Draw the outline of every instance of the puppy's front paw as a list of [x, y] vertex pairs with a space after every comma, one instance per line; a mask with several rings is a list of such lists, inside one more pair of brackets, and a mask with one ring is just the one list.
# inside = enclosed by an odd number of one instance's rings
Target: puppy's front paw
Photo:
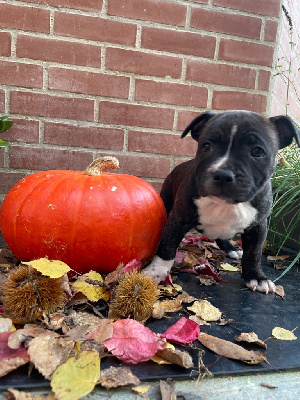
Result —
[[166, 280], [168, 273], [171, 269], [174, 262], [174, 260], [164, 260], [157, 256], [156, 255], [150, 265], [143, 269], [142, 272], [146, 275], [152, 277], [155, 281], [160, 282]]
[[235, 251], [230, 251], [228, 252], [228, 256], [233, 259], [241, 259], [243, 254], [243, 251], [241, 250], [237, 250]]
[[262, 280], [258, 282], [257, 280], [252, 280], [248, 282], [247, 281], [246, 285], [248, 288], [254, 291], [256, 290], [267, 294], [270, 292], [275, 292], [275, 284], [270, 280]]

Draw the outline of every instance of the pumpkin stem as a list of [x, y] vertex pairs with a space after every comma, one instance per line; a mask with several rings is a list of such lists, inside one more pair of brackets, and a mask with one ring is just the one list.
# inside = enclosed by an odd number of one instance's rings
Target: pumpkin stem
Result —
[[106, 157], [101, 157], [95, 160], [89, 165], [85, 171], [87, 174], [92, 175], [102, 175], [103, 169], [107, 168], [114, 169], [120, 168], [119, 167], [119, 162], [117, 158], [116, 157], [108, 156], [104, 156]]

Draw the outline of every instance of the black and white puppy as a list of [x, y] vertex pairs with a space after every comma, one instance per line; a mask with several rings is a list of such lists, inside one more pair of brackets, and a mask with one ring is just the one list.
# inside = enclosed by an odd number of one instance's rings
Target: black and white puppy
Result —
[[[179, 165], [168, 175], [160, 192], [168, 214], [168, 220], [154, 258], [150, 265], [142, 271], [159, 281], [165, 279], [173, 264], [177, 248], [184, 236], [190, 229], [195, 228], [204, 235], [216, 241], [220, 248], [234, 258], [242, 258], [242, 276], [248, 288], [267, 293], [275, 290], [275, 284], [265, 276], [261, 268], [262, 249], [267, 233], [267, 221], [272, 205], [272, 194], [270, 178], [274, 171], [277, 151], [289, 145], [294, 137], [300, 147], [300, 137], [299, 130], [287, 116], [280, 116], [267, 119], [256, 113], [236, 110], [220, 113], [204, 112], [192, 121], [182, 133], [183, 138], [191, 131], [191, 135], [198, 143], [198, 149], [195, 158]], [[228, 240], [238, 233], [242, 233], [243, 252], [237, 252]]]

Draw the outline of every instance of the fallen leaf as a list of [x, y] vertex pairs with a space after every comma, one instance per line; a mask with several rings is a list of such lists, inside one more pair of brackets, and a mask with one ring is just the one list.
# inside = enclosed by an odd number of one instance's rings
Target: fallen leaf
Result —
[[176, 299], [183, 303], [192, 303], [192, 302], [197, 300], [194, 296], [190, 296], [187, 292], [183, 291], [181, 294], [176, 297]]
[[184, 344], [188, 344], [193, 342], [198, 338], [200, 331], [199, 325], [195, 322], [191, 320], [184, 317], [181, 317], [177, 322], [170, 327], [163, 333], [159, 336], [164, 338], [168, 341]]
[[89, 273], [84, 274], [77, 279], [72, 285], [72, 287], [76, 292], [80, 292], [84, 294], [89, 300], [95, 302], [101, 299], [108, 301], [109, 299], [109, 292], [101, 285], [103, 282], [102, 276], [98, 273], [94, 271], [90, 271]]
[[52, 374], [58, 366], [66, 362], [71, 352], [74, 347], [74, 341], [64, 338], [59, 338], [51, 336], [43, 336], [34, 338], [29, 342], [28, 349], [28, 353], [30, 357], [30, 361], [33, 363], [36, 368], [46, 379], [50, 379]]
[[234, 272], [239, 271], [239, 268], [232, 265], [228, 263], [221, 263], [220, 266], [221, 269], [228, 272]]
[[286, 340], [290, 341], [293, 340], [297, 340], [297, 338], [293, 332], [283, 328], [279, 327], [275, 327], [272, 331], [272, 336], [277, 339], [280, 340]]
[[157, 351], [166, 347], [166, 342], [161, 339], [152, 331], [137, 321], [130, 319], [123, 319], [113, 323], [113, 334], [112, 338], [105, 341], [103, 343], [112, 354], [126, 363], [131, 363], [135, 364], [141, 362], [149, 360]]
[[152, 360], [159, 364], [175, 364], [183, 367], [187, 369], [195, 367], [194, 366], [193, 361], [191, 356], [190, 355], [187, 351], [182, 351], [176, 348], [168, 343], [166, 348], [162, 350], [157, 351], [156, 355], [150, 359]]
[[181, 310], [182, 308], [181, 300], [180, 302], [178, 299], [175, 299], [171, 300], [165, 300], [160, 302], [160, 305], [163, 310], [167, 313], [172, 312], [176, 312]]
[[122, 268], [122, 272], [126, 273], [130, 273], [136, 270], [137, 270], [141, 269], [142, 265], [142, 262], [135, 259], [134, 259], [128, 263]]
[[162, 400], [176, 400], [177, 397], [175, 393], [175, 381], [171, 379], [167, 379], [166, 381], [160, 380], [160, 388]]
[[69, 327], [71, 329], [77, 326], [87, 325], [91, 325], [95, 330], [97, 328], [102, 318], [96, 316], [90, 313], [84, 312], [77, 312], [73, 310], [67, 315], [66, 314], [65, 321], [66, 323]]
[[223, 326], [228, 325], [226, 324], [230, 324], [234, 322], [234, 319], [232, 319], [220, 318], [220, 321], [218, 325]]
[[[16, 400], [56, 400], [55, 397], [56, 396], [52, 393], [44, 395], [39, 394], [35, 395], [32, 396], [31, 393], [17, 390], [12, 388], [8, 388], [7, 390], [10, 394], [14, 396], [13, 399]], [[11, 397], [8, 398], [11, 399]]]
[[135, 394], [142, 395], [146, 394], [147, 393], [151, 386], [149, 385], [138, 385], [140, 386], [133, 387], [132, 390]]
[[200, 283], [206, 286], [210, 286], [211, 285], [216, 284], [216, 280], [212, 276], [204, 275], [199, 275], [197, 278], [199, 279]]
[[186, 308], [191, 311], [192, 311], [199, 317], [206, 321], [216, 321], [220, 319], [222, 314], [220, 310], [212, 305], [211, 303], [206, 300], [198, 300], [200, 301], [195, 301], [192, 306]]
[[0, 334], [0, 377], [4, 376], [8, 373], [16, 369], [20, 366], [26, 364], [29, 360], [28, 350], [24, 348], [12, 349], [8, 346], [8, 341], [10, 336], [13, 332], [4, 332]]
[[102, 344], [105, 340], [107, 340], [111, 338], [113, 334], [113, 325], [109, 319], [102, 319], [104, 320], [100, 320], [97, 328], [85, 336], [89, 339], [92, 339]]
[[73, 357], [69, 358], [66, 362], [58, 367], [53, 373], [51, 383], [51, 387], [58, 400], [78, 400], [91, 392], [94, 388], [100, 376], [100, 360], [98, 352], [94, 351], [87, 351], [80, 353], [78, 358]]
[[275, 255], [277, 256], [268, 255], [267, 258], [267, 260], [272, 261], [283, 261], [289, 258], [291, 256], [287, 255]]
[[42, 258], [28, 262], [22, 262], [22, 264], [29, 265], [36, 269], [38, 271], [42, 273], [42, 275], [48, 276], [51, 278], [59, 278], [63, 276], [65, 274], [70, 271], [70, 269], [68, 265], [61, 261], [57, 260], [50, 261], [48, 258]]
[[201, 318], [196, 315], [192, 315], [188, 317], [190, 318], [188, 319], [190, 319], [195, 322], [200, 326], [204, 326], [204, 325], [208, 326], [212, 325], [211, 324]]
[[280, 285], [279, 285], [275, 287], [275, 293], [283, 299], [284, 299], [285, 293], [284, 288]]
[[248, 332], [250, 333], [241, 333], [239, 336], [235, 337], [235, 340], [241, 342], [253, 343], [266, 349], [267, 347], [267, 345], [263, 341], [258, 338], [257, 334], [253, 332]]
[[153, 306], [152, 313], [152, 318], [157, 319], [161, 319], [165, 314], [165, 310], [162, 308], [161, 303], [158, 299], [154, 304]]
[[23, 329], [19, 329], [12, 333], [8, 340], [8, 346], [12, 349], [17, 349], [21, 347], [22, 343], [28, 341], [26, 340], [31, 339], [35, 337], [44, 336], [54, 336], [58, 338], [59, 334], [35, 325], [31, 326], [30, 324], [26, 324]]
[[130, 385], [138, 385], [141, 383], [138, 377], [133, 375], [129, 367], [119, 367], [117, 368], [112, 366], [109, 368], [101, 371], [101, 373], [99, 381], [102, 386], [107, 388], [107, 389]]
[[224, 357], [242, 361], [248, 364], [257, 364], [266, 361], [266, 357], [261, 353], [257, 353], [253, 351], [249, 351], [238, 345], [228, 341], [209, 335], [205, 333], [200, 333], [198, 339], [202, 345], [208, 348], [212, 351], [219, 355]]

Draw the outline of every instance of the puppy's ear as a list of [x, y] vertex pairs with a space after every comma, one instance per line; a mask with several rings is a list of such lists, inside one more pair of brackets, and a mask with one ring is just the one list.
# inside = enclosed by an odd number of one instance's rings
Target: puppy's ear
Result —
[[191, 136], [197, 141], [202, 130], [207, 121], [212, 118], [215, 114], [215, 113], [208, 111], [206, 111], [194, 119], [186, 128], [183, 132], [181, 136], [181, 138], [185, 137], [191, 130]]
[[277, 132], [279, 140], [279, 147], [280, 149], [286, 147], [292, 143], [293, 138], [295, 138], [298, 145], [300, 148], [300, 132], [296, 125], [295, 125], [289, 117], [282, 115], [280, 116], [272, 117], [268, 118], [275, 128]]

